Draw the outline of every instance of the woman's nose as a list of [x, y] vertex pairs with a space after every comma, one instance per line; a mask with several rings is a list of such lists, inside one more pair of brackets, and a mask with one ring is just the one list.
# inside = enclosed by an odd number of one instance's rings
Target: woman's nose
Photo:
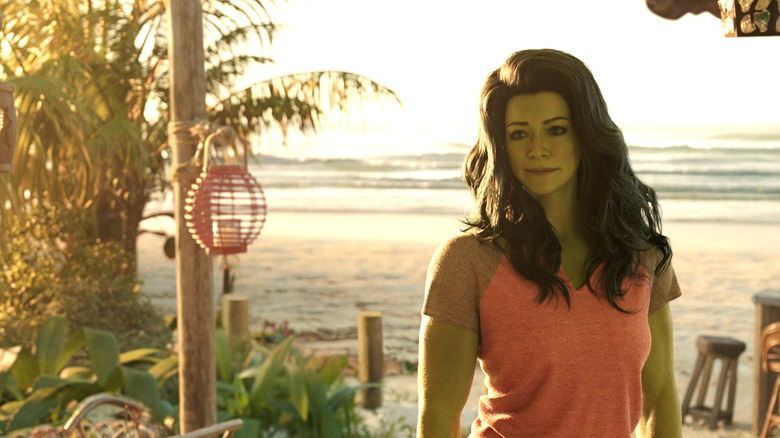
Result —
[[529, 140], [528, 145], [528, 157], [532, 159], [546, 158], [550, 156], [548, 146], [545, 141], [537, 135], [533, 135]]

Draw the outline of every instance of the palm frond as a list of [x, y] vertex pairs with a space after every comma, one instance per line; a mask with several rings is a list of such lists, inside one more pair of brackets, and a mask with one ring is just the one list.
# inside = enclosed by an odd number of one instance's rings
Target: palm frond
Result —
[[225, 123], [240, 131], [257, 132], [277, 126], [285, 136], [291, 128], [305, 133], [316, 132], [326, 115], [348, 115], [351, 109], [366, 102], [401, 104], [395, 92], [387, 87], [359, 74], [341, 71], [314, 71], [276, 77], [260, 81], [219, 100], [209, 110], [209, 114], [220, 123]]
[[[165, 0], [40, 0], [32, 2], [6, 1], [0, 7], [5, 21], [0, 38], [0, 79], [16, 84], [16, 105], [19, 116], [19, 132], [12, 181], [0, 182], [0, 206], [49, 201], [76, 209], [95, 224], [97, 216], [123, 217], [123, 243], [126, 248], [134, 249], [135, 230], [145, 203], [154, 191], [164, 190], [167, 182], [162, 154], [156, 153], [167, 140], [170, 83]], [[269, 58], [274, 35], [282, 28], [276, 17], [281, 0], [202, 0], [207, 88], [210, 117], [219, 124], [228, 124], [245, 136], [278, 128], [284, 136], [293, 131], [315, 132], [333, 118], [359, 113], [365, 103], [401, 105], [394, 91], [360, 74], [340, 71], [314, 71], [267, 78], [236, 91], [236, 84], [245, 79], [250, 67], [261, 67], [273, 61]]]

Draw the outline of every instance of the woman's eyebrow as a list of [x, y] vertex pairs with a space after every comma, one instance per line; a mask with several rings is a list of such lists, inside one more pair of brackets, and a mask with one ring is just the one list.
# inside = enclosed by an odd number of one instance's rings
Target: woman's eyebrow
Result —
[[554, 122], [558, 120], [564, 120], [568, 121], [571, 120], [567, 117], [563, 116], [559, 116], [543, 121], [543, 124], [549, 124]]
[[[563, 116], [559, 116], [546, 120], [545, 119], [542, 123], [546, 125], [554, 122], [560, 120], [564, 120], [569, 121], [571, 120], [567, 117]], [[520, 121], [515, 121], [506, 125], [507, 128], [513, 125], [528, 126], [530, 122]]]

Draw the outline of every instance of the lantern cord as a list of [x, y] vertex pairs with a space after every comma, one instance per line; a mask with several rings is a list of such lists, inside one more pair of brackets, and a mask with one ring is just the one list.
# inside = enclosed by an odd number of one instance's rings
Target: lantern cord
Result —
[[204, 141], [211, 132], [210, 123], [205, 119], [197, 119], [189, 121], [168, 122], [168, 131], [169, 137], [176, 137], [178, 144], [191, 146], [198, 145], [196, 152], [189, 160], [181, 163], [175, 164], [171, 167], [170, 176], [170, 181], [183, 181], [190, 182], [196, 178], [199, 174], [202, 166], [202, 161], [200, 155]]
[[209, 156], [211, 152], [210, 147], [215, 140], [223, 146], [235, 142], [238, 138], [245, 146], [245, 142], [231, 126], [219, 126], [213, 130], [199, 146], [196, 155], [202, 156], [204, 160], [204, 171], [208, 166]]

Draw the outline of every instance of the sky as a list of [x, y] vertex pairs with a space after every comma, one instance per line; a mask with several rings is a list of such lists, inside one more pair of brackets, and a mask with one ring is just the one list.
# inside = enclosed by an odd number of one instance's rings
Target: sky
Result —
[[585, 62], [592, 70], [608, 104], [611, 116], [622, 127], [657, 125], [714, 125], [777, 124], [780, 137], [780, 86], [777, 79], [780, 68], [780, 37], [727, 38], [722, 35], [719, 18], [706, 13], [669, 21], [648, 11], [643, 0], [605, 0], [600, 2], [576, 0], [540, 1], [514, 0], [452, 1], [430, 0], [396, 0], [388, 3], [369, 0], [308, 0], [279, 4], [276, 19], [286, 27], [275, 37], [272, 55], [277, 65], [262, 68], [258, 75], [272, 75], [322, 69], [345, 70], [363, 74], [395, 90], [405, 109], [369, 110], [362, 119], [362, 130], [413, 133], [428, 139], [472, 143], [476, 137], [478, 98], [485, 76], [516, 50], [547, 47], [568, 51]]

